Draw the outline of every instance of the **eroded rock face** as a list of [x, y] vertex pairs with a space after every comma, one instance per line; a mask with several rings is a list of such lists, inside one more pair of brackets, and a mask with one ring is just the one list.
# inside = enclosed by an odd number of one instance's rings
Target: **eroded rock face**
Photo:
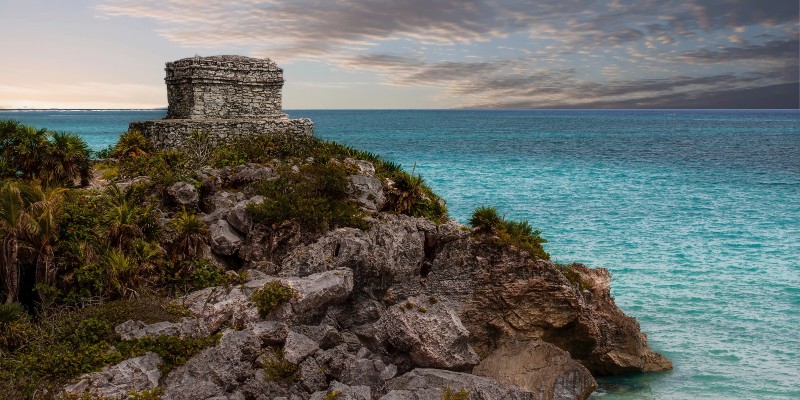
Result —
[[114, 366], [108, 367], [99, 372], [83, 375], [78, 382], [64, 388], [64, 392], [76, 394], [87, 392], [107, 398], [120, 399], [126, 399], [130, 391], [140, 391], [152, 389], [158, 386], [161, 375], [160, 366], [163, 360], [157, 354], [149, 352], [142, 356], [126, 360]]
[[415, 366], [460, 370], [465, 370], [477, 364], [480, 360], [469, 344], [469, 333], [453, 310], [442, 301], [421, 297], [412, 298], [390, 307], [377, 323], [380, 337], [396, 349], [409, 353]]
[[595, 380], [587, 369], [570, 358], [568, 353], [546, 342], [525, 339], [505, 342], [496, 350], [472, 370], [473, 374], [490, 378], [507, 385], [514, 385], [531, 392], [535, 400], [582, 400], [587, 398], [597, 386]]
[[301, 275], [345, 266], [354, 270], [355, 290], [353, 303], [359, 305], [333, 312], [340, 324], [361, 326], [380, 317], [383, 305], [379, 304], [371, 318], [363, 307], [375, 298], [390, 306], [412, 296], [434, 296], [449, 300], [469, 333], [470, 343], [479, 355], [488, 356], [502, 343], [518, 336], [546, 341], [566, 351], [594, 373], [602, 375], [665, 370], [671, 368], [670, 361], [651, 351], [635, 319], [628, 317], [617, 308], [609, 291], [609, 273], [602, 269], [591, 269], [578, 265], [570, 267], [579, 280], [572, 282], [549, 261], [536, 261], [488, 236], [472, 235], [455, 222], [435, 226], [431, 221], [399, 215], [384, 215], [367, 231], [348, 228], [328, 232], [314, 243], [297, 247], [283, 259], [281, 274]]

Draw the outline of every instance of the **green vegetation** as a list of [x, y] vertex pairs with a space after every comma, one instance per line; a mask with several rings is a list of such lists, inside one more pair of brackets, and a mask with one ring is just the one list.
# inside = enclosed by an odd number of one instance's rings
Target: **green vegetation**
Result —
[[560, 271], [563, 275], [571, 284], [575, 285], [582, 290], [591, 289], [593, 286], [592, 282], [584, 279], [581, 276], [574, 268], [574, 264], [567, 265], [558, 263], [554, 264]]
[[329, 392], [323, 397], [323, 400], [333, 400], [338, 399], [341, 393], [337, 390], [333, 390]]
[[499, 239], [500, 243], [514, 246], [521, 251], [527, 252], [529, 256], [535, 259], [541, 259], [548, 260], [550, 256], [544, 249], [542, 245], [548, 241], [540, 236], [541, 232], [532, 228], [528, 221], [519, 221], [507, 220], [499, 215], [497, 209], [493, 207], [479, 206], [474, 211], [468, 223], [479, 232], [495, 234]]
[[36, 323], [24, 317], [0, 324], [4, 338], [0, 343], [0, 352], [5, 356], [0, 359], [0, 398], [32, 398], [34, 392], [42, 393], [46, 388], [52, 392], [72, 378], [150, 351], [157, 353], [164, 359], [163, 370], [167, 371], [184, 363], [192, 355], [218, 342], [218, 336], [201, 339], [183, 339], [175, 337], [164, 337], [124, 341], [114, 333], [114, 327], [130, 319], [151, 323], [161, 321], [177, 321], [181, 316], [160, 306], [166, 302], [162, 299], [114, 301], [70, 311], [66, 310]]
[[285, 360], [283, 350], [278, 348], [270, 348], [263, 358], [265, 359], [263, 366], [266, 379], [271, 381], [286, 382], [295, 382], [299, 381], [297, 366]]
[[43, 129], [38, 129], [9, 120], [2, 120], [0, 124], [0, 178], [19, 178], [38, 181], [43, 187], [50, 186], [73, 186], [76, 180], [80, 180], [82, 186], [88, 185], [90, 175], [90, 158], [91, 152], [85, 142], [75, 134], [54, 132]]
[[[227, 273], [204, 255], [209, 243], [209, 229], [193, 210], [179, 209], [164, 198], [167, 188], [178, 181], [186, 181], [204, 190], [194, 175], [198, 168], [231, 166], [247, 163], [268, 164], [279, 171], [279, 178], [226, 188], [264, 196], [265, 202], [249, 207], [255, 221], [269, 227], [293, 220], [306, 233], [316, 234], [338, 227], [368, 228], [365, 213], [351, 200], [349, 176], [359, 173], [358, 166], [343, 160], [350, 158], [372, 162], [376, 176], [387, 188], [387, 203], [382, 211], [427, 218], [438, 223], [447, 219], [446, 207], [417, 174], [404, 172], [398, 164], [382, 160], [374, 154], [314, 138], [251, 136], [214, 147], [207, 133], [193, 132], [181, 150], [160, 150], [138, 131], [125, 132], [115, 145], [96, 153], [96, 159], [79, 136], [29, 127], [13, 121], [0, 121], [0, 332], [0, 398], [46, 398], [71, 378], [152, 350], [164, 357], [163, 369], [173, 368], [201, 349], [216, 343], [217, 338], [196, 340], [167, 337], [122, 341], [112, 328], [129, 319], [153, 322], [178, 319], [189, 312], [174, 305], [160, 307], [166, 297], [206, 287], [242, 283], [244, 275]], [[297, 296], [295, 290], [279, 282], [272, 282], [255, 291], [251, 298], [263, 316]], [[296, 368], [284, 361], [281, 354], [264, 372], [278, 379], [296, 379]], [[87, 188], [93, 173], [110, 182], [107, 186]], [[153, 399], [161, 396], [156, 390], [130, 394], [132, 398]]]
[[270, 225], [275, 225], [287, 220], [295, 220], [307, 229], [322, 232], [339, 227], [351, 227], [366, 228], [367, 224], [356, 204], [348, 199], [348, 174], [342, 165], [327, 164], [308, 164], [301, 167], [299, 174], [283, 170], [278, 180], [265, 180], [254, 185], [254, 192], [265, 197], [264, 203], [250, 204], [248, 208], [255, 221]]
[[[424, 217], [438, 223], [443, 222], [447, 217], [447, 210], [443, 200], [428, 187], [420, 176], [404, 172], [398, 164], [384, 160], [374, 154], [331, 141], [324, 141], [320, 139], [288, 136], [254, 136], [238, 138], [230, 143], [217, 148], [210, 162], [215, 166], [232, 166], [250, 162], [255, 163], [268, 163], [275, 159], [280, 159], [287, 163], [301, 164], [312, 157], [316, 166], [325, 165], [333, 159], [341, 161], [347, 158], [369, 161], [375, 166], [376, 176], [385, 182], [390, 182], [389, 202], [384, 210], [420, 217]], [[301, 172], [301, 175], [312, 174], [320, 169], [330, 171], [338, 167], [313, 167]], [[338, 168], [347, 173], [355, 172], [342, 165]], [[312, 218], [312, 225], [321, 218]], [[357, 225], [357, 219], [347, 219]], [[350, 210], [343, 210], [340, 214], [347, 214]], [[336, 179], [332, 178], [330, 183], [335, 183]]]
[[442, 400], [469, 400], [469, 393], [466, 389], [462, 388], [457, 391], [455, 391], [448, 386], [443, 388]]
[[261, 288], [258, 289], [250, 296], [250, 300], [256, 304], [258, 310], [262, 317], [266, 317], [268, 314], [281, 305], [286, 303], [298, 295], [294, 289], [280, 281], [270, 281]]

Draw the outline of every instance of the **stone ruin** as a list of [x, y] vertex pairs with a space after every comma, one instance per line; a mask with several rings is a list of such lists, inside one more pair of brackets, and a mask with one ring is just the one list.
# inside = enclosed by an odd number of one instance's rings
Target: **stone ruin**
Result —
[[166, 82], [168, 94], [168, 111], [166, 117], [160, 120], [132, 122], [128, 129], [140, 131], [160, 148], [177, 148], [181, 146], [193, 131], [207, 132], [214, 144], [227, 142], [237, 136], [257, 134], [313, 136], [313, 122], [308, 119], [290, 119], [282, 111], [283, 70], [270, 60], [236, 56], [189, 57], [166, 64]]

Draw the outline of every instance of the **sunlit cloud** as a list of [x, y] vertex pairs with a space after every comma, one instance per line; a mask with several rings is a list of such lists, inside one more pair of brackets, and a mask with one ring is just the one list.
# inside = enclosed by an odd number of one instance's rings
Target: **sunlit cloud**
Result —
[[[402, 87], [437, 87], [439, 99], [454, 107], [493, 106], [545, 107], [608, 104], [636, 105], [639, 100], [665, 96], [669, 99], [691, 99], [735, 89], [752, 89], [797, 83], [797, 77], [781, 72], [797, 66], [798, 52], [797, 38], [798, 4], [790, 1], [720, 0], [619, 0], [604, 2], [572, 0], [531, 1], [491, 0], [413, 0], [400, 2], [393, 0], [242, 0], [221, 2], [193, 0], [106, 0], [95, 8], [100, 16], [145, 18], [159, 23], [158, 32], [170, 41], [189, 48], [247, 48], [250, 55], [271, 58], [283, 64], [308, 59], [341, 71], [354, 71], [376, 77], [381, 84]], [[797, 103], [796, 95], [783, 100], [790, 106]], [[749, 67], [742, 62], [759, 59], [758, 66]]]

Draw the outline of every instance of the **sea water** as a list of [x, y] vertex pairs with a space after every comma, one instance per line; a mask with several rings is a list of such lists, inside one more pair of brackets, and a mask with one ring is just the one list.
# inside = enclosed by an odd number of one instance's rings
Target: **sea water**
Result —
[[[557, 262], [582, 262], [612, 271], [612, 294], [621, 310], [637, 318], [653, 349], [672, 359], [675, 368], [670, 372], [601, 379], [597, 399], [800, 399], [800, 117], [799, 111], [446, 111], [422, 110], [351, 111], [291, 110], [290, 117], [308, 117], [315, 121], [316, 135], [380, 154], [419, 174], [447, 201], [451, 216], [464, 223], [477, 205], [493, 205], [508, 218], [529, 220], [549, 241], [545, 247]], [[84, 137], [95, 150], [113, 143], [130, 121], [163, 118], [162, 111], [0, 111], [0, 119], [10, 118], [50, 129], [74, 131]]]

